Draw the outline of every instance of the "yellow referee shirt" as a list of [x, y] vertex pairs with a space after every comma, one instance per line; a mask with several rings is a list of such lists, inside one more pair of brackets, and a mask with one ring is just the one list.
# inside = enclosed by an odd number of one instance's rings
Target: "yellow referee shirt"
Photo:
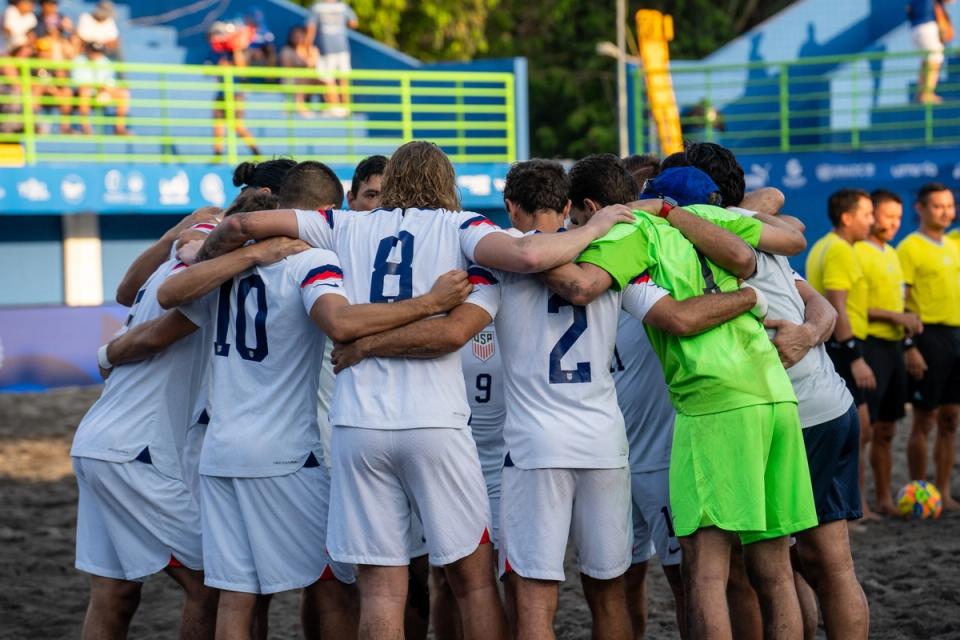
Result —
[[909, 286], [906, 307], [919, 315], [923, 324], [942, 324], [960, 327], [960, 250], [950, 238], [940, 244], [917, 231], [907, 236], [897, 247], [905, 282]]
[[806, 263], [807, 278], [810, 284], [821, 294], [825, 294], [826, 290], [847, 291], [846, 309], [854, 338], [866, 339], [868, 327], [867, 315], [868, 303], [868, 284], [853, 246], [835, 233], [831, 232], [815, 243], [808, 256]]
[[[904, 281], [901, 267], [896, 250], [889, 244], [880, 247], [870, 241], [855, 242], [854, 249], [863, 270], [868, 286], [868, 294], [869, 308], [878, 309], [900, 313], [904, 311]], [[868, 320], [867, 335], [891, 341], [900, 341], [904, 335], [903, 326], [887, 321], [878, 321]]]

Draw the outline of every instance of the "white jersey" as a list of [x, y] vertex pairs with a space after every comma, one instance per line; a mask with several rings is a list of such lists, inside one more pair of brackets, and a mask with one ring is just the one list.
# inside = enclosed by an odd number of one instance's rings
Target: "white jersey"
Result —
[[498, 476], [503, 463], [504, 455], [503, 427], [506, 414], [503, 385], [503, 374], [500, 351], [496, 337], [495, 324], [490, 324], [462, 347], [460, 353], [467, 396], [471, 412], [469, 423], [476, 443], [484, 475], [487, 479]]
[[[380, 210], [370, 212], [322, 211], [298, 211], [299, 236], [311, 245], [336, 252], [341, 258], [345, 274], [345, 290], [351, 303], [391, 302], [426, 294], [439, 276], [453, 269], [466, 269], [477, 243], [486, 235], [500, 230], [484, 217], [474, 213], [412, 209]], [[432, 427], [466, 428], [469, 412], [462, 376], [459, 353], [431, 359], [395, 358], [368, 358], [338, 374], [330, 418], [333, 425], [386, 429], [406, 429]]]
[[621, 312], [611, 370], [616, 387], [618, 403], [624, 417], [629, 445], [629, 462], [632, 473], [650, 472], [669, 468], [675, 413], [670, 398], [660, 362], [650, 344], [642, 321], [625, 312]]
[[[197, 421], [202, 410], [208, 359], [202, 347], [209, 336], [196, 331], [155, 356], [139, 362], [117, 366], [106, 381], [102, 395], [86, 414], [78, 427], [71, 451], [71, 456], [91, 458], [112, 462], [125, 462], [135, 459], [147, 448], [150, 460], [161, 473], [184, 480], [182, 457], [187, 429]], [[157, 318], [165, 313], [157, 301], [157, 290], [178, 264], [175, 259], [164, 263], [152, 274], [137, 294], [123, 331]]]
[[317, 387], [325, 337], [308, 316], [318, 297], [328, 294], [342, 295], [342, 273], [335, 255], [327, 251], [308, 250], [267, 266], [256, 266], [239, 274], [203, 298], [180, 310], [198, 326], [214, 326], [210, 404], [211, 412], [200, 459], [200, 474], [211, 476], [236, 477], [269, 477], [289, 474], [301, 468], [312, 453], [322, 464], [323, 454], [317, 422]]
[[628, 447], [623, 417], [617, 404], [615, 387], [610, 371], [621, 304], [641, 319], [666, 292], [652, 284], [630, 285], [622, 292], [608, 290], [587, 306], [572, 305], [543, 285], [537, 276], [508, 273], [471, 267], [470, 274], [478, 289], [470, 301], [486, 309], [496, 320], [496, 329], [503, 362], [506, 415], [504, 437], [509, 459], [516, 466], [523, 469], [554, 468], [617, 468], [627, 465]]

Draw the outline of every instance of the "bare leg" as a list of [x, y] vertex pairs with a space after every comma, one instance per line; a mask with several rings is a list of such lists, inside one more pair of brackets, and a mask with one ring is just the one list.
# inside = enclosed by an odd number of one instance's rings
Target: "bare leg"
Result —
[[83, 118], [81, 124], [81, 130], [84, 135], [92, 135], [93, 129], [89, 117], [91, 109], [91, 99], [93, 96], [93, 90], [88, 87], [83, 87], [78, 90], [78, 96], [79, 100], [78, 111]]
[[516, 598], [517, 624], [515, 639], [520, 640], [550, 640], [555, 638], [554, 623], [558, 605], [559, 583], [555, 581], [548, 581], [523, 578], [515, 573], [511, 573], [508, 579], [512, 582]]
[[395, 640], [403, 638], [404, 611], [406, 604], [409, 570], [407, 566], [392, 566], [386, 567], [366, 565], [358, 565], [358, 580], [361, 597], [359, 630], [358, 637], [362, 640]]
[[960, 510], [960, 504], [953, 497], [951, 493], [951, 476], [956, 457], [956, 435], [960, 405], [954, 404], [940, 406], [938, 413], [938, 429], [935, 443], [936, 477], [936, 486], [941, 492], [944, 508], [950, 510]]
[[756, 593], [748, 578], [743, 557], [743, 548], [738, 540], [732, 545], [730, 561], [730, 573], [727, 585], [727, 600], [730, 614], [733, 637], [739, 640], [763, 640], [763, 623], [759, 601]]
[[85, 640], [118, 639], [127, 638], [130, 624], [139, 604], [141, 589], [141, 583], [96, 576], [91, 576], [90, 585], [90, 599], [84, 621], [81, 638]]
[[801, 572], [817, 593], [828, 637], [854, 640], [867, 638], [869, 630], [869, 611], [866, 598], [856, 577], [849, 542], [847, 522], [842, 520], [825, 524], [797, 534]]
[[355, 585], [343, 583], [335, 579], [330, 580], [319, 580], [301, 591], [301, 622], [305, 639], [314, 640], [336, 638], [357, 638], [359, 616], [358, 601], [358, 592]]
[[648, 562], [644, 561], [630, 566], [625, 575], [627, 604], [631, 619], [634, 635], [638, 640], [644, 636], [648, 617], [648, 609], [646, 591], [646, 579]]
[[433, 582], [430, 591], [431, 602], [430, 607], [430, 615], [433, 626], [434, 634], [437, 640], [460, 640], [462, 636], [461, 627], [456, 600], [447, 580], [445, 570], [437, 567], [430, 567], [430, 573]]
[[456, 598], [463, 627], [464, 640], [495, 639], [505, 639], [508, 634], [506, 619], [494, 576], [490, 569], [493, 562], [493, 544], [481, 544], [472, 554], [445, 567], [448, 582]]
[[867, 456], [866, 450], [868, 445], [872, 439], [872, 430], [868, 407], [865, 403], [858, 406], [858, 413], [860, 424], [860, 436], [858, 466], [859, 482], [860, 488], [863, 517], [870, 520], [877, 520], [878, 516], [870, 509], [866, 496], [865, 483], [865, 471]]
[[790, 555], [795, 587], [797, 591], [803, 624], [803, 634], [804, 640], [815, 640], [818, 626], [819, 615], [816, 594], [800, 572], [800, 561], [796, 544], [790, 549]]
[[216, 626], [216, 640], [249, 640], [254, 637], [253, 630], [258, 598], [257, 594], [230, 591], [223, 590], [220, 594]]
[[779, 538], [757, 542], [744, 546], [744, 557], [747, 573], [759, 599], [764, 627], [764, 638], [769, 640], [792, 639], [800, 637], [803, 629], [800, 608], [793, 577], [793, 573], [789, 557], [789, 539], [785, 536]]
[[907, 452], [909, 473], [912, 480], [926, 480], [927, 474], [928, 439], [934, 425], [936, 412], [934, 410], [920, 409], [913, 407], [913, 422], [908, 442]]
[[197, 571], [184, 567], [169, 567], [164, 571], [185, 590], [185, 600], [181, 619], [180, 636], [181, 640], [190, 640], [211, 639], [215, 636], [219, 591], [205, 586], [203, 582], [204, 578], [202, 571]]
[[679, 565], [673, 565], [669, 566], [663, 565], [662, 569], [670, 587], [674, 597], [677, 622], [681, 638], [688, 638], [687, 632], [686, 621], [684, 613], [685, 609], [685, 596], [683, 586], [681, 570]]
[[268, 636], [269, 622], [269, 611], [272, 595], [257, 595], [255, 605], [251, 632], [254, 640], [267, 640]]
[[942, 63], [925, 60], [921, 68], [920, 78], [918, 86], [918, 101], [926, 103], [926, 102], [939, 103], [943, 100], [936, 95], [935, 91], [939, 81], [939, 74]]
[[686, 595], [687, 627], [692, 638], [728, 639], [732, 637], [730, 618], [726, 605], [726, 588], [730, 563], [730, 551], [733, 535], [714, 527], [700, 529], [691, 535], [679, 538], [683, 556], [681, 567]]
[[892, 469], [892, 441], [895, 434], [896, 424], [892, 422], [877, 422], [873, 424], [873, 437], [871, 445], [870, 458], [874, 476], [877, 511], [887, 515], [897, 515], [898, 513], [892, 499], [891, 477]]
[[606, 580], [600, 580], [581, 574], [581, 580], [585, 597], [591, 610], [593, 624], [591, 637], [597, 640], [632, 640], [633, 634], [629, 613], [626, 601], [625, 581], [623, 576]]
[[214, 113], [215, 123], [213, 129], [214, 145], [213, 147], [215, 155], [222, 155], [224, 151], [224, 144], [225, 128], [224, 121], [221, 119], [223, 115]]
[[430, 619], [430, 612], [431, 606], [429, 585], [430, 567], [428, 561], [428, 557], [425, 555], [411, 559], [409, 567], [409, 576], [407, 602], [405, 614], [405, 636], [407, 640], [426, 640]]

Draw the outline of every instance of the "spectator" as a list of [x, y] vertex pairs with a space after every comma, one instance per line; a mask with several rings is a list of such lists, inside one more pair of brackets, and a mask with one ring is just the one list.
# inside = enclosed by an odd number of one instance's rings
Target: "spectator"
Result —
[[272, 67], [276, 66], [277, 58], [275, 46], [275, 36], [266, 23], [263, 13], [260, 9], [256, 8], [244, 18], [244, 23], [251, 30], [252, 36], [247, 51], [247, 61], [250, 66], [263, 66]]
[[[34, 102], [33, 107], [35, 113], [39, 112], [43, 107], [56, 106], [61, 114], [60, 131], [63, 135], [73, 132], [69, 119], [73, 109], [72, 103], [73, 91], [66, 83], [67, 71], [62, 69], [32, 68], [32, 75], [34, 76], [33, 89]], [[72, 59], [72, 55], [68, 57], [68, 49], [72, 54], [72, 47], [54, 28], [36, 40], [35, 47], [37, 57], [42, 60], [59, 61]], [[48, 133], [49, 127], [42, 123], [37, 128], [41, 133]]]
[[60, 13], [58, 4], [58, 0], [41, 0], [41, 10], [39, 18], [38, 33], [39, 36], [49, 35], [51, 31], [55, 30], [58, 36], [65, 38], [71, 38], [74, 34], [74, 26], [70, 18]]
[[[247, 67], [246, 52], [253, 34], [244, 24], [239, 27], [236, 23], [219, 21], [212, 24], [208, 32], [208, 39], [212, 49], [206, 63], [222, 66]], [[222, 89], [216, 94], [213, 115], [215, 119], [214, 130], [214, 153], [218, 156], [223, 155], [224, 145], [226, 109], [222, 106], [227, 97]], [[253, 155], [258, 156], [260, 152], [255, 140], [243, 122], [243, 93], [233, 92], [235, 104], [234, 114], [235, 130], [247, 145]]]
[[115, 6], [111, 0], [101, 0], [92, 12], [82, 14], [79, 19], [76, 31], [76, 35], [82, 45], [100, 44], [105, 52], [114, 58], [119, 58], [119, 30], [115, 20]]
[[4, 51], [12, 56], [14, 51], [26, 44], [32, 44], [34, 37], [34, 30], [37, 26], [37, 18], [34, 12], [34, 4], [32, 0], [11, 0], [10, 4], [5, 11], [3, 15], [2, 30], [5, 41]]
[[350, 51], [347, 31], [347, 27], [355, 29], [358, 24], [357, 16], [348, 5], [338, 0], [324, 0], [314, 4], [311, 9], [311, 16], [307, 26], [307, 39], [312, 42], [316, 39], [321, 53], [317, 68], [321, 81], [328, 87], [327, 102], [332, 105], [331, 114], [341, 116], [348, 113], [344, 107], [335, 106], [347, 102], [346, 92], [347, 78], [341, 76], [338, 80], [335, 74], [339, 72], [346, 73], [351, 71]]
[[[291, 68], [306, 68], [315, 69], [319, 59], [319, 49], [307, 37], [306, 27], [300, 26], [295, 26], [290, 29], [286, 45], [280, 51], [280, 60], [281, 66]], [[314, 114], [306, 108], [305, 93], [297, 93], [294, 97], [295, 107], [298, 113], [305, 118], [312, 118]], [[310, 78], [293, 78], [285, 81], [285, 83], [295, 85], [316, 85], [320, 81]]]
[[[5, 80], [0, 86], [0, 95], [15, 97], [21, 96], [20, 75], [20, 68], [15, 64], [8, 63], [3, 65], [2, 72]], [[0, 123], [0, 133], [20, 133], [24, 131], [23, 119], [9, 118]], [[0, 106], [0, 114], [7, 115], [22, 115], [22, 100], [5, 100]], [[32, 58], [34, 54], [33, 48], [28, 42], [12, 48], [7, 55], [12, 58], [27, 59]]]
[[921, 66], [917, 89], [917, 101], [926, 104], [940, 104], [944, 100], [935, 91], [938, 83], [940, 70], [944, 59], [944, 42], [937, 16], [938, 10], [945, 15], [944, 0], [909, 0], [907, 11], [911, 24], [913, 40], [917, 48], [928, 52]]
[[129, 110], [130, 95], [127, 89], [119, 87], [117, 83], [117, 75], [112, 62], [105, 54], [105, 46], [96, 42], [88, 44], [85, 48], [86, 55], [81, 55], [76, 58], [72, 73], [72, 80], [77, 89], [79, 100], [79, 114], [84, 117], [81, 127], [84, 134], [90, 135], [94, 132], [89, 120], [90, 111], [94, 104], [99, 107], [114, 106], [116, 110], [115, 131], [116, 135], [130, 135], [124, 122]]

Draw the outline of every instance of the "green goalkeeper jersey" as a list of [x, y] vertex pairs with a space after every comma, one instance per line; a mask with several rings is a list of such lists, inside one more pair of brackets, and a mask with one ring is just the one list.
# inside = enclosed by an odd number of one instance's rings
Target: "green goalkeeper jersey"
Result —
[[[678, 412], [692, 416], [717, 413], [754, 405], [781, 402], [797, 402], [791, 383], [761, 322], [752, 315], [745, 313], [706, 332], [693, 336], [681, 337], [647, 326], [647, 333], [662, 365], [673, 403]], [[634, 224], [617, 224], [607, 235], [591, 244], [576, 261], [594, 264], [611, 274], [614, 288], [619, 290], [638, 274], [646, 272], [655, 283], [669, 291], [675, 299], [682, 300], [703, 294], [734, 291], [739, 288], [737, 278], [702, 255], [683, 235], [663, 218], [636, 211]], [[710, 205], [695, 205], [684, 208], [736, 234], [755, 248], [759, 241], [763, 223]]]

